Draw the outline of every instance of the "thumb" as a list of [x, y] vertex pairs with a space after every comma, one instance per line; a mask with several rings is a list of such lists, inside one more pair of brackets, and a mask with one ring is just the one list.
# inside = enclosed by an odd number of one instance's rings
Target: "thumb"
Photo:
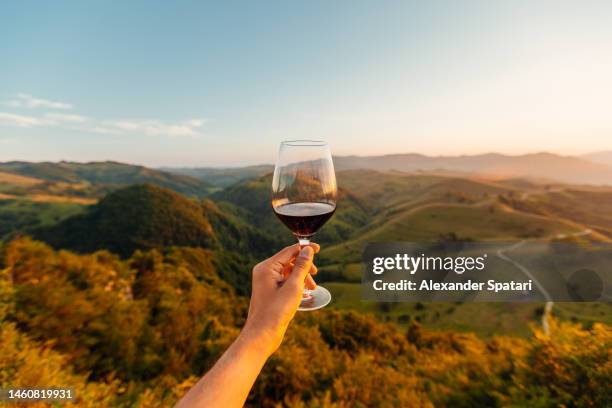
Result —
[[295, 263], [287, 282], [303, 285], [304, 281], [312, 266], [312, 262], [314, 254], [314, 250], [309, 246], [304, 246], [300, 251], [298, 255], [295, 260]]

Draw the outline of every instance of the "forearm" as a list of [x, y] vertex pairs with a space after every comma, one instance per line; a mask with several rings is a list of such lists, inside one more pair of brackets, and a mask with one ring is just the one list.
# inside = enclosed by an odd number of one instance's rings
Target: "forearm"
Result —
[[[319, 251], [319, 245], [313, 244], [300, 248], [297, 244], [284, 249], [271, 258], [255, 266], [253, 272], [252, 295], [246, 324], [238, 337], [212, 368], [184, 397], [174, 408], [218, 407], [225, 408], [241, 407], [245, 402], [251, 388], [267, 359], [280, 345], [289, 324], [292, 319], [301, 300], [306, 277], [313, 267], [312, 261], [315, 251]], [[291, 271], [287, 278], [285, 269], [290, 267]]]
[[176, 408], [215, 407], [231, 408], [236, 407], [242, 407], [254, 382], [270, 354], [269, 340], [263, 335], [244, 329], [239, 336], [212, 368], [189, 392], [177, 405]]

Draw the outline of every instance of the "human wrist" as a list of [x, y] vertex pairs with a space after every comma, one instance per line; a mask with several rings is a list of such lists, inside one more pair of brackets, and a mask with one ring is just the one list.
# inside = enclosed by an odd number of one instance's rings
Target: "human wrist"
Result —
[[248, 320], [239, 336], [238, 341], [243, 344], [246, 345], [253, 350], [261, 355], [263, 355], [267, 358], [277, 349], [283, 337], [278, 334], [278, 331], [259, 327], [251, 324]]

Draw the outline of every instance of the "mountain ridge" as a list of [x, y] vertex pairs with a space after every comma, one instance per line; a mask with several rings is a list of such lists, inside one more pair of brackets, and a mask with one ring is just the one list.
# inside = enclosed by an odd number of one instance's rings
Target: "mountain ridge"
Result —
[[593, 162], [574, 156], [563, 156], [545, 152], [513, 156], [494, 153], [475, 155], [449, 156], [429, 156], [411, 153], [380, 156], [337, 156], [333, 159], [337, 170], [344, 170], [360, 168], [367, 168], [382, 171], [394, 170], [401, 171], [431, 171], [442, 170], [463, 172], [472, 176], [487, 177], [496, 179], [515, 178], [530, 178], [545, 179], [569, 183], [588, 184], [612, 184], [612, 167]]

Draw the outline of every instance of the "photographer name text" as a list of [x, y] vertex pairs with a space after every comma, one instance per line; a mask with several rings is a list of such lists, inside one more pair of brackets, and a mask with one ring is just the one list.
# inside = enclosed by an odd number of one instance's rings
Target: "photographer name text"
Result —
[[463, 282], [437, 282], [430, 280], [415, 281], [404, 279], [394, 282], [387, 282], [379, 279], [372, 282], [374, 290], [379, 291], [481, 291], [502, 292], [513, 291], [530, 292], [532, 289], [532, 280], [525, 282], [518, 282], [514, 281], [504, 282], [500, 282], [493, 280], [489, 280], [486, 282], [477, 282], [470, 280]]

